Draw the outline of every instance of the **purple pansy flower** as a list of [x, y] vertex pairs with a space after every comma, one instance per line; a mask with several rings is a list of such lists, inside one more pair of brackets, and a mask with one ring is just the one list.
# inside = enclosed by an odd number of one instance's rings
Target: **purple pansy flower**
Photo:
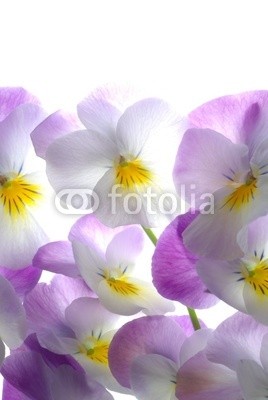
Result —
[[121, 385], [132, 389], [137, 398], [144, 400], [151, 398], [158, 400], [164, 399], [201, 400], [219, 399], [242, 400], [238, 383], [235, 372], [224, 366], [210, 362], [205, 355], [206, 344], [211, 334], [211, 330], [203, 329], [197, 331], [187, 338], [182, 328], [173, 320], [169, 317], [156, 316], [152, 317], [143, 317], [127, 323], [116, 333], [110, 347], [109, 354], [110, 369]]
[[268, 123], [268, 92], [253, 92], [236, 96], [217, 99], [201, 107], [190, 115], [190, 122], [194, 127], [186, 132], [179, 148], [174, 170], [174, 179], [178, 190], [185, 185], [185, 198], [189, 203], [191, 195], [195, 194], [196, 206], [202, 205], [207, 194], [213, 195], [214, 201], [209, 212], [201, 207], [201, 212], [183, 233], [184, 242], [190, 250], [201, 256], [230, 260], [242, 257], [243, 253], [237, 242], [237, 234], [246, 225], [256, 218], [267, 214], [268, 172], [268, 140], [266, 136]]
[[113, 398], [103, 387], [80, 371], [75, 370], [70, 364], [62, 364], [58, 366], [46, 362], [40, 353], [24, 350], [15, 352], [6, 359], [1, 371], [7, 382], [4, 387], [3, 399], [8, 400], [71, 400], [75, 399], [84, 400], [109, 400]]
[[26, 298], [24, 304], [31, 332], [36, 332], [38, 340], [41, 346], [57, 354], [68, 355], [72, 356], [94, 379], [113, 390], [122, 390], [111, 374], [108, 365], [108, 349], [112, 338], [115, 332], [115, 327], [119, 317], [103, 308], [99, 301], [85, 284], [81, 278], [72, 278], [59, 275], [52, 280], [51, 285], [45, 284], [38, 284], [35, 288]]

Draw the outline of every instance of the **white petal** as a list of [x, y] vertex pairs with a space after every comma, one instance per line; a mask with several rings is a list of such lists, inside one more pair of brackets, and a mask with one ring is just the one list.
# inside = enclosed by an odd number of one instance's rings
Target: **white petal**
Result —
[[171, 128], [175, 131], [177, 123], [176, 116], [167, 103], [161, 100], [151, 98], [153, 99], [145, 99], [138, 102], [129, 107], [118, 121], [117, 130], [117, 140], [120, 154], [124, 156], [131, 155], [134, 157], [142, 157], [142, 152], [145, 150], [144, 147], [147, 141], [151, 138], [153, 140], [157, 140], [157, 136], [161, 133], [167, 133], [167, 130]]
[[197, 262], [197, 270], [198, 274], [209, 291], [228, 304], [240, 311], [246, 312], [246, 309], [243, 294], [243, 290], [246, 283], [241, 274], [241, 261], [237, 260], [229, 262], [227, 261], [215, 260], [204, 258]]
[[73, 248], [73, 252], [76, 264], [79, 270], [81, 275], [85, 281], [92, 290], [96, 292], [98, 288], [99, 283], [103, 280], [103, 272], [106, 262], [104, 255], [96, 248], [89, 246], [77, 241], [73, 241], [72, 244]]
[[94, 333], [94, 336], [98, 337], [98, 335], [113, 329], [119, 317], [116, 315], [111, 313], [104, 308], [100, 303], [99, 299], [87, 298], [80, 298], [73, 301], [70, 306], [67, 307], [65, 311], [65, 317], [68, 324], [74, 331], [77, 337], [81, 340], [85, 339], [85, 337], [90, 336]]
[[268, 325], [268, 296], [257, 293], [256, 292], [251, 284], [247, 283], [246, 283], [244, 287], [243, 293], [246, 309], [248, 314], [252, 315], [256, 320], [266, 325]]
[[115, 227], [123, 225], [140, 224], [146, 227], [151, 227], [155, 226], [155, 215], [151, 215], [147, 213], [142, 196], [138, 193], [125, 193], [120, 190], [119, 185], [115, 185], [115, 174], [114, 169], [109, 169], [99, 181], [94, 189], [100, 200], [100, 204], [95, 213], [98, 218], [109, 227]]
[[21, 345], [26, 336], [26, 318], [25, 311], [22, 305], [20, 300], [11, 284], [5, 278], [0, 275], [0, 336], [5, 343], [12, 349], [17, 347]]
[[180, 353], [180, 365], [182, 365], [186, 362], [192, 357], [200, 351], [204, 350], [207, 344], [208, 339], [213, 331], [210, 329], [203, 329], [203, 328], [196, 331], [189, 337], [183, 342]]
[[78, 131], [66, 135], [57, 139], [48, 147], [46, 155], [48, 177], [52, 185], [56, 191], [67, 189], [93, 189], [96, 184], [108, 169], [112, 167], [114, 161], [118, 155], [116, 147], [113, 144], [105, 142], [102, 137], [95, 132], [83, 131]]
[[1, 221], [0, 228], [0, 265], [14, 269], [24, 268], [29, 265], [30, 265], [35, 254], [39, 247], [46, 243], [48, 240], [47, 236], [30, 213], [23, 219], [11, 220], [10, 216], [6, 214], [4, 210], [0, 208], [0, 217]]
[[177, 375], [177, 367], [174, 362], [160, 355], [154, 354], [149, 354], [147, 355], [138, 356], [134, 361], [131, 368], [131, 385], [134, 391], [136, 397], [140, 400], [146, 400], [150, 399], [157, 400], [176, 400], [175, 392]]
[[237, 371], [238, 379], [244, 395], [244, 400], [263, 400], [267, 399], [268, 395], [268, 376], [260, 366], [255, 361], [249, 360], [241, 360], [238, 366]]

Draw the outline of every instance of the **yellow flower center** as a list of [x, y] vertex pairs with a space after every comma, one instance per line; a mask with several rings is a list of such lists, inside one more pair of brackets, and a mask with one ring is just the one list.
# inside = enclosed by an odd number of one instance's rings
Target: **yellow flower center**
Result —
[[234, 210], [235, 211], [239, 211], [244, 207], [250, 204], [254, 199], [257, 189], [257, 179], [250, 173], [247, 178], [246, 182], [238, 187], [229, 195], [224, 199], [224, 203], [222, 207], [227, 207], [230, 211]]
[[106, 278], [106, 280], [110, 288], [118, 294], [124, 296], [131, 296], [135, 295], [135, 296], [139, 294], [140, 290], [137, 285], [134, 284], [128, 281], [126, 277], [122, 277], [118, 279], [112, 277], [110, 278]]
[[252, 286], [252, 287], [258, 295], [263, 296], [267, 296], [268, 294], [268, 259], [267, 259], [260, 261], [255, 267], [251, 268], [247, 267], [249, 266], [244, 266], [243, 271], [242, 269], [242, 274], [246, 282]]
[[91, 336], [86, 339], [85, 343], [82, 344], [79, 349], [79, 352], [83, 354], [89, 359], [94, 362], [99, 364], [108, 365], [108, 352], [110, 343], [107, 341], [103, 340], [99, 338], [95, 338], [94, 336]]
[[137, 159], [132, 160], [128, 161], [123, 157], [121, 155], [119, 162], [115, 166], [115, 183], [120, 185], [124, 190], [131, 190], [135, 189], [139, 187], [146, 186], [151, 183], [153, 179], [153, 175], [151, 171], [145, 166], [141, 160]]
[[37, 200], [41, 198], [40, 189], [38, 185], [29, 183], [22, 175], [15, 175], [15, 174], [11, 177], [7, 177], [3, 175], [0, 175], [0, 204], [3, 208], [6, 214], [15, 220], [19, 217], [26, 217], [27, 208], [35, 205]]

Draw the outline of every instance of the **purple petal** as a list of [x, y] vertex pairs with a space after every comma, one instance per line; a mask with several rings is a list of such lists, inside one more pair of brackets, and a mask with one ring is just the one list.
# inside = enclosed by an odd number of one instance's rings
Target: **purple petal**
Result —
[[40, 248], [33, 259], [33, 266], [42, 270], [46, 270], [58, 274], [60, 274], [71, 277], [76, 277], [80, 275], [75, 263], [73, 255], [72, 246], [70, 242], [66, 241], [60, 241], [56, 242], [52, 242], [45, 245]]
[[125, 264], [134, 263], [136, 259], [141, 252], [143, 248], [144, 244], [144, 235], [142, 229], [139, 227], [132, 226], [134, 227], [129, 227], [120, 232], [116, 234], [109, 244], [106, 251], [106, 259], [109, 264], [109, 266], [114, 267]]
[[109, 351], [109, 359], [111, 372], [122, 386], [129, 388], [131, 387], [130, 374], [132, 363], [137, 356], [148, 354], [159, 354], [169, 359], [177, 364], [179, 360], [180, 347], [185, 339], [185, 336], [179, 325], [167, 317], [153, 316], [155, 317], [145, 317], [136, 319], [125, 324], [115, 335], [111, 343]]
[[17, 352], [6, 358], [1, 371], [5, 379], [17, 389], [21, 391], [31, 399], [40, 400], [53, 400], [50, 388], [53, 377], [52, 372], [43, 360], [40, 354], [28, 351], [21, 352]]
[[30, 266], [24, 269], [16, 270], [12, 270], [4, 267], [0, 267], [0, 274], [6, 278], [11, 284], [14, 288], [18, 296], [22, 298], [34, 288], [38, 282], [40, 278], [42, 271], [36, 268]]
[[176, 394], [180, 400], [227, 400], [235, 400], [242, 399], [242, 395], [238, 383], [235, 372], [222, 365], [215, 364], [207, 360], [207, 359], [203, 350], [189, 360], [179, 369]]
[[112, 104], [110, 93], [104, 88], [100, 88], [94, 92], [85, 99], [80, 103], [78, 104], [77, 109], [79, 117], [87, 129], [97, 132], [104, 135], [106, 140], [112, 139], [115, 134], [115, 132], [118, 120], [121, 116], [121, 112], [117, 109], [116, 105]]
[[195, 207], [200, 206], [204, 201], [205, 194], [212, 194], [230, 183], [230, 177], [231, 171], [242, 173], [247, 173], [249, 169], [248, 156], [248, 150], [246, 146], [242, 144], [234, 144], [228, 139], [221, 134], [211, 130], [205, 129], [190, 129], [185, 134], [180, 145], [174, 167], [173, 176], [178, 193], [181, 193], [188, 203], [191, 204], [193, 195], [195, 198]]
[[248, 144], [252, 139], [253, 136], [257, 137], [260, 132], [256, 123], [258, 122], [260, 109], [267, 110], [268, 100], [268, 91], [253, 91], [236, 95], [220, 97], [204, 104], [193, 111], [189, 116], [190, 122], [195, 126], [201, 128], [208, 128], [221, 133], [235, 142], [240, 142]]
[[59, 354], [54, 353], [45, 348], [41, 347], [40, 343], [38, 341], [36, 334], [30, 334], [26, 339], [24, 343], [26, 347], [26, 349], [31, 350], [40, 354], [48, 366], [52, 368], [57, 367], [63, 364], [67, 364], [71, 366], [76, 370], [82, 372], [83, 370], [81, 366], [76, 362], [72, 356]]
[[262, 339], [267, 332], [268, 334], [268, 327], [257, 322], [250, 316], [238, 312], [221, 323], [215, 331], [209, 340], [207, 348], [207, 355], [210, 361], [223, 364], [229, 368], [235, 370], [239, 360], [246, 359], [252, 359], [259, 363], [260, 363], [260, 352]]
[[27, 396], [23, 393], [17, 389], [7, 381], [5, 380], [4, 379], [2, 398], [2, 400], [32, 400], [32, 396], [31, 398]]
[[39, 104], [39, 100], [34, 96], [28, 92], [24, 89], [19, 87], [7, 87], [5, 88], [0, 88], [0, 121], [4, 120], [14, 109], [22, 104], [26, 103]]
[[59, 137], [77, 130], [81, 129], [81, 125], [75, 115], [59, 110], [49, 116], [35, 128], [31, 135], [31, 136], [36, 153], [39, 157], [45, 158], [46, 152], [47, 149], [52, 142]]
[[[191, 320], [189, 316], [190, 315], [178, 316], [173, 316], [173, 315], [169, 317], [172, 318], [175, 322], [179, 324], [179, 325], [183, 330], [187, 337], [191, 336], [195, 331]], [[198, 317], [201, 328], [206, 328], [206, 326], [204, 322], [199, 318]]]
[[81, 297], [90, 297], [92, 293], [81, 279], [75, 279], [63, 276], [64, 275], [57, 275], [49, 285], [44, 283], [39, 284], [26, 296], [24, 304], [26, 312], [32, 331], [40, 333], [44, 332], [48, 328], [61, 335], [72, 337], [73, 334], [70, 328], [66, 326], [65, 315], [65, 309], [71, 304], [74, 299]]
[[81, 218], [75, 223], [71, 229], [69, 236], [70, 242], [75, 240], [89, 246], [100, 249], [104, 254], [109, 243], [113, 238], [115, 234], [121, 232], [123, 228], [118, 228], [114, 229], [110, 228], [103, 224], [93, 215], [89, 215]]
[[196, 270], [196, 264], [199, 259], [184, 246], [182, 238], [182, 233], [187, 226], [194, 220], [195, 215], [188, 213], [187, 214], [177, 217], [165, 230], [159, 238], [152, 261], [152, 268], [153, 282], [159, 293], [166, 298], [179, 301], [185, 305], [195, 308], [204, 308], [209, 307], [217, 303], [218, 299], [213, 295], [207, 292], [207, 288], [199, 277]]

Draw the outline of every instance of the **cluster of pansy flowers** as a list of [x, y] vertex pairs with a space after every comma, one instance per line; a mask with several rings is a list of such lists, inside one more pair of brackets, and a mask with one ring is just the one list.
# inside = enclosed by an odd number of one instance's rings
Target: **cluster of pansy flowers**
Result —
[[[131, 90], [104, 87], [96, 90], [78, 105], [76, 115], [61, 111], [48, 115], [34, 96], [20, 88], [0, 88], [0, 339], [1, 373], [4, 377], [3, 400], [113, 400], [112, 391], [133, 396], [140, 400], [255, 400], [268, 399], [268, 110], [268, 91], [258, 91], [220, 98], [200, 106], [182, 120], [166, 101], [155, 98], [142, 98]], [[92, 190], [99, 198], [99, 207], [78, 218], [69, 233], [68, 241], [51, 242], [38, 222], [46, 197], [49, 184], [55, 192]], [[176, 191], [189, 206], [188, 212], [181, 215], [169, 215], [171, 222], [164, 216], [148, 209], [148, 191], [156, 203], [159, 195]], [[198, 319], [194, 309], [209, 308], [220, 300], [239, 310], [213, 330]], [[146, 234], [156, 246], [152, 259], [145, 262], [141, 257], [146, 247]], [[158, 226], [164, 218], [166, 227], [157, 241], [151, 229]], [[51, 283], [38, 283], [43, 270], [54, 273]], [[208, 212], [202, 201], [206, 193], [213, 201], [213, 212]], [[185, 305], [189, 315], [176, 315], [176, 302]], [[45, 159], [46, 170], [35, 171], [40, 159]], [[116, 209], [111, 210], [112, 195], [116, 195]], [[138, 199], [142, 207], [136, 213]], [[195, 207], [191, 202], [194, 193]]]

